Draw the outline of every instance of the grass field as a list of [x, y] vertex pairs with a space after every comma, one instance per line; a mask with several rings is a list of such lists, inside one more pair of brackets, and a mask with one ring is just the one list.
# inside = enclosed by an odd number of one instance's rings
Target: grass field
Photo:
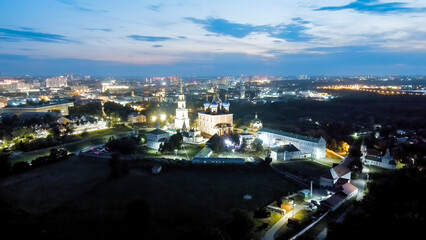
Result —
[[293, 172], [310, 177], [318, 178], [322, 175], [330, 171], [330, 167], [326, 165], [320, 164], [316, 162], [309, 160], [290, 160], [292, 161], [288, 161], [281, 163], [274, 163], [274, 166], [280, 169], [282, 169], [288, 171]]
[[[146, 199], [151, 206], [152, 214], [146, 239], [196, 239], [206, 229], [210, 229], [214, 226], [220, 228], [226, 223], [233, 208], [245, 209], [251, 211], [277, 198], [298, 190], [296, 186], [278, 176], [270, 168], [251, 165], [237, 166], [189, 166], [184, 169], [165, 166], [160, 174], [154, 175], [145, 170], [132, 168], [128, 174], [119, 179], [110, 179], [108, 175], [108, 162], [98, 159], [94, 160], [74, 157], [72, 161], [66, 161], [43, 168], [36, 169], [14, 177], [20, 179], [7, 179], [2, 183], [3, 187], [7, 185], [7, 191], [2, 191], [16, 206], [41, 215], [34, 220], [42, 225], [47, 234], [63, 236], [68, 239], [102, 239], [103, 235], [107, 236], [126, 231], [125, 220], [125, 205], [137, 197]], [[251, 195], [253, 199], [247, 200], [242, 199], [245, 194]], [[43, 208], [38, 211], [37, 206]]]

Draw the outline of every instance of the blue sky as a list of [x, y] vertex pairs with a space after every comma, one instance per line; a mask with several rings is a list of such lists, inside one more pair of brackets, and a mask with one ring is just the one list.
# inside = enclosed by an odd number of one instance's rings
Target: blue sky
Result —
[[0, 0], [0, 74], [54, 75], [72, 72], [85, 74], [122, 76], [175, 75], [185, 76], [259, 74], [280, 75], [319, 74], [340, 75], [426, 74], [426, 1], [357, 0], [299, 1], [266, 0], [261, 2], [252, 0], [238, 1], [161, 0], [153, 1], [121, 0], [94, 0], [90, 1], [76, 0]]

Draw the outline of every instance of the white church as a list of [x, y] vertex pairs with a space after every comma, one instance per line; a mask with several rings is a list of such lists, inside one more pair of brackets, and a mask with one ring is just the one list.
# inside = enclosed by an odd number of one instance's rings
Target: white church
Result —
[[190, 123], [188, 114], [188, 110], [186, 107], [186, 101], [185, 96], [183, 93], [182, 80], [180, 83], [180, 93], [178, 96], [178, 105], [176, 109], [175, 123], [175, 129], [178, 130], [186, 129], [190, 128]]

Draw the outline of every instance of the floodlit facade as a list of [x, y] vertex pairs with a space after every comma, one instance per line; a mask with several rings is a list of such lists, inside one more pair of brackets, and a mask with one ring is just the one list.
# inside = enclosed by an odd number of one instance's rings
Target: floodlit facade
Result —
[[325, 158], [326, 154], [326, 141], [322, 138], [314, 138], [296, 134], [282, 131], [264, 128], [258, 132], [258, 138], [263, 141], [263, 144], [268, 146], [273, 147], [290, 144], [294, 145], [298, 149], [299, 149], [302, 156], [308, 157], [312, 157], [318, 159]]
[[22, 106], [10, 107], [6, 107], [1, 109], [2, 112], [10, 112], [15, 114], [19, 116], [20, 114], [28, 112], [47, 112], [58, 111], [63, 115], [68, 115], [69, 113], [68, 108], [74, 106], [74, 102], [66, 102], [62, 103], [56, 103], [40, 105], [32, 106], [26, 106], [20, 107]]
[[206, 101], [203, 106], [204, 107], [204, 111], [198, 113], [198, 124], [199, 130], [203, 133], [210, 135], [218, 134], [219, 136], [228, 134], [232, 133], [233, 127], [233, 114], [229, 112], [230, 104], [227, 99], [222, 103], [221, 99], [215, 94], [211, 103], [206, 96]]

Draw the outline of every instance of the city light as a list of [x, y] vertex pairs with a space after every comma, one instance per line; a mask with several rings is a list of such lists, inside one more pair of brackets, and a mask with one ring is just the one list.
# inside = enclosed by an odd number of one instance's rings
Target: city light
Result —
[[163, 121], [167, 120], [166, 119], [166, 114], [161, 114], [160, 116], [160, 120]]
[[156, 116], [152, 116], [151, 119], [154, 123], [157, 119], [157, 117]]

